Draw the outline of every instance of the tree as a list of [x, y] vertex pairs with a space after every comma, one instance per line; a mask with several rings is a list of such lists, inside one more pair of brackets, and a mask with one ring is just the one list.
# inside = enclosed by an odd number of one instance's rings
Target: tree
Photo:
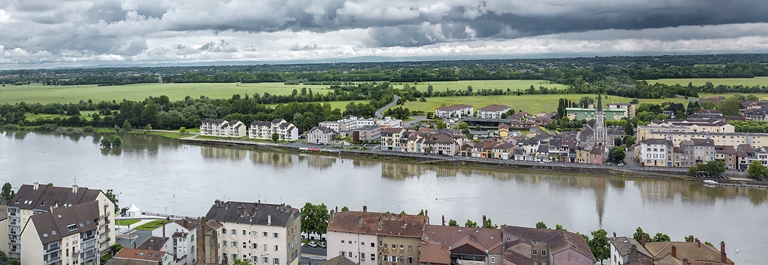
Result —
[[699, 167], [695, 165], [689, 168], [688, 173], [691, 175], [697, 174], [699, 170]]
[[2, 193], [0, 193], [0, 197], [1, 195], [4, 200], [5, 198], [6, 203], [10, 203], [10, 202], [15, 195], [15, 191], [13, 190], [12, 185], [8, 182], [7, 182], [3, 185], [2, 189]]
[[706, 172], [711, 175], [720, 175], [725, 172], [725, 165], [723, 161], [719, 160], [714, 160], [712, 161], [708, 161], [707, 163], [699, 165], [699, 170], [702, 170]]
[[624, 140], [624, 145], [628, 147], [632, 146], [635, 142], [636, 141], [636, 137], [634, 136], [625, 135]]
[[652, 239], [648, 233], [645, 233], [641, 227], [638, 227], [633, 235], [633, 238], [638, 242], [642, 242], [642, 240], [644, 236], [647, 242], [651, 242], [652, 240]]
[[541, 221], [536, 224], [536, 228], [541, 229], [547, 229], [547, 228], [546, 224], [542, 221]]
[[498, 228], [498, 225], [493, 224], [491, 219], [489, 218], [487, 218], [485, 223], [483, 227], [485, 228], [489, 228], [494, 229]]
[[345, 212], [349, 211], [349, 208], [347, 206], [343, 206], [345, 207], [342, 207], [341, 212]]
[[740, 116], [741, 102], [737, 99], [732, 97], [724, 100], [720, 101], [717, 106], [717, 109], [723, 113], [723, 116], [730, 117], [736, 117]]
[[110, 141], [109, 137], [103, 137], [100, 142], [100, 144], [101, 148], [106, 149], [110, 149], [112, 146], [111, 139]]
[[308, 234], [314, 233], [319, 234], [324, 234], [327, 228], [328, 222], [330, 218], [327, 208], [325, 204], [315, 205], [309, 202], [307, 202], [301, 209], [301, 215], [302, 219], [301, 226], [302, 231]]
[[631, 104], [638, 104], [639, 102], [640, 101], [636, 98], [635, 98], [631, 100], [630, 103]]
[[[747, 170], [749, 175], [753, 178], [763, 178], [768, 177], [768, 172], [765, 167], [760, 161], [756, 160], [749, 164], [748, 170]], [[3, 194], [5, 194], [5, 185], [3, 188]], [[5, 184], [8, 185], [8, 183]]]
[[448, 226], [456, 226], [457, 228], [458, 224], [457, 221], [453, 219], [450, 219], [448, 223]]
[[583, 108], [587, 108], [589, 105], [594, 104], [594, 98], [587, 96], [583, 96], [579, 101], [580, 106]]
[[615, 146], [610, 148], [609, 154], [608, 156], [608, 160], [611, 161], [618, 163], [623, 161], [626, 155], [623, 147], [617, 146]]
[[653, 242], [666, 242], [671, 241], [671, 239], [668, 235], [661, 233], [656, 233], [656, 234], [653, 238]]
[[467, 123], [465, 122], [460, 122], [457, 126], [456, 128], [459, 129], [468, 129], [469, 127]]
[[565, 230], [561, 224], [556, 224], [556, 226], [555, 230]]
[[118, 205], [119, 201], [114, 193], [112, 189], [108, 189], [105, 195], [106, 195], [107, 198], [115, 204], [114, 211], [116, 213], [120, 212], [119, 211], [119, 209]]
[[445, 129], [447, 128], [447, 124], [445, 122], [441, 121], [437, 121], [437, 129]]
[[122, 146], [122, 140], [119, 136], [115, 135], [113, 135], [109, 137], [112, 144], [112, 148], [121, 148]]
[[627, 123], [624, 128], [625, 134], [628, 136], [634, 136], [635, 132], [634, 127], [632, 123], [633, 122], [627, 122]]
[[464, 227], [471, 228], [478, 228], [478, 226], [477, 222], [472, 221], [468, 219], [465, 223]]
[[424, 216], [425, 214], [425, 213], [424, 209], [420, 209], [422, 210], [416, 215], [420, 216]]
[[623, 138], [621, 137], [615, 137], [614, 140], [614, 146], [619, 146], [623, 144]]
[[183, 126], [179, 128], [179, 133], [182, 134], [186, 134], [186, 127], [183, 127]]
[[243, 260], [237, 259], [237, 258], [233, 260], [233, 265], [250, 265], [250, 262]]
[[276, 143], [279, 139], [279, 134], [277, 133], [273, 133], [271, 137], [272, 140]]
[[603, 264], [603, 260], [610, 258], [610, 247], [609, 242], [607, 236], [607, 232], [603, 229], [599, 229], [591, 232], [593, 238], [588, 241], [588, 244], [595, 258]]
[[122, 130], [123, 128], [126, 132], [127, 131], [131, 130], [132, 126], [130, 122], [127, 120], [125, 120], [122, 126]]

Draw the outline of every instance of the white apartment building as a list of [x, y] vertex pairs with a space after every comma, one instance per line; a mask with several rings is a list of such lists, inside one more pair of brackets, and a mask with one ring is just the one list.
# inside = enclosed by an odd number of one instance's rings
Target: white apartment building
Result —
[[324, 121], [319, 123], [319, 127], [332, 129], [338, 132], [343, 133], [358, 129], [363, 128], [367, 126], [378, 126], [384, 128], [402, 128], [402, 120], [398, 119], [394, 119], [388, 116], [383, 119], [373, 119], [371, 118], [367, 119], [359, 118], [355, 116], [350, 116], [348, 119], [344, 119], [336, 121]]
[[99, 264], [100, 255], [99, 248], [99, 224], [101, 220], [99, 203], [95, 201], [85, 203], [72, 206], [54, 208], [50, 211], [30, 216], [20, 236], [22, 244], [20, 259], [23, 265], [77, 264]]
[[21, 235], [22, 231], [32, 216], [60, 208], [69, 207], [89, 202], [98, 202], [99, 215], [98, 220], [98, 248], [101, 253], [106, 253], [112, 245], [116, 244], [114, 219], [113, 218], [115, 206], [101, 190], [75, 186], [69, 187], [57, 187], [35, 183], [33, 185], [23, 184], [8, 205], [7, 229], [8, 233], [7, 241], [2, 242], [8, 242], [6, 251], [9, 257], [17, 259], [21, 258], [22, 250]]
[[245, 137], [247, 132], [246, 126], [242, 122], [237, 120], [233, 120], [229, 121], [218, 119], [205, 119], [202, 123], [200, 129], [200, 133], [205, 136], [228, 137]]
[[287, 141], [291, 141], [298, 140], [299, 136], [298, 132], [298, 128], [294, 125], [282, 119], [275, 119], [271, 122], [261, 121], [255, 121], [251, 123], [249, 137], [251, 138], [258, 139], [271, 140], [274, 133], [277, 133], [279, 136], [279, 140]]
[[672, 167], [673, 159], [673, 147], [672, 142], [664, 139], [648, 139], [640, 142], [639, 151], [639, 155], [636, 159], [645, 166], [651, 166]]
[[455, 105], [440, 107], [435, 110], [435, 117], [442, 118], [451, 118], [453, 117], [460, 118], [463, 116], [473, 116], [474, 112], [473, 106], [462, 104], [455, 104]]
[[355, 129], [361, 128], [365, 126], [375, 125], [380, 127], [383, 128], [401, 128], [402, 126], [402, 120], [398, 119], [394, 119], [389, 116], [387, 116], [383, 118], [385, 119], [378, 120], [374, 120], [374, 124], [366, 124], [361, 126], [357, 126]]
[[501, 119], [502, 114], [503, 114], [510, 110], [510, 106], [493, 104], [479, 109], [477, 115], [479, 118], [492, 119]]
[[248, 261], [252, 264], [271, 265], [288, 265], [301, 256], [301, 217], [298, 209], [290, 207], [290, 205], [281, 205], [230, 201], [226, 202], [216, 200], [206, 215], [206, 220], [215, 221], [222, 225], [217, 232], [218, 246], [218, 262], [223, 263], [231, 263], [236, 259]]
[[199, 221], [197, 219], [186, 218], [163, 225], [163, 227], [153, 230], [151, 235], [154, 237], [169, 237], [169, 247], [168, 252], [173, 258], [174, 264], [178, 265], [189, 264], [196, 264], [197, 251], [196, 247], [197, 241], [196, 242], [197, 229], [199, 225]]

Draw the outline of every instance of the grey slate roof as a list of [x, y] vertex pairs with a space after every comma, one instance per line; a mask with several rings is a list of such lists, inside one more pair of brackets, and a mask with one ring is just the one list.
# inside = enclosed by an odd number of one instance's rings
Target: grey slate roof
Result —
[[[98, 224], [93, 221], [99, 219], [98, 201], [92, 201], [86, 203], [75, 205], [71, 207], [64, 207], [54, 208], [52, 212], [43, 213], [31, 216], [30, 220], [35, 226], [36, 232], [43, 244], [61, 240], [64, 237], [74, 234], [88, 231], [98, 229]], [[24, 229], [30, 228], [30, 222], [28, 222]], [[75, 224], [74, 229], [69, 229], [68, 226]], [[34, 232], [32, 231], [22, 231], [25, 232]]]
[[232, 201], [222, 202], [217, 200], [211, 207], [206, 215], [206, 220], [214, 220], [223, 223], [227, 222], [232, 223], [259, 225], [268, 225], [268, 219], [271, 219], [271, 226], [278, 226], [285, 227], [292, 218], [300, 218], [299, 210], [288, 205], [280, 205], [259, 203], [241, 202]]
[[638, 242], [634, 238], [628, 237], [609, 237], [609, 241], [616, 249], [620, 255], [624, 256], [629, 254], [631, 250], [631, 246], [634, 245], [636, 246], [638, 252], [649, 257], [653, 256]]
[[21, 209], [35, 209], [49, 211], [51, 206], [58, 207], [62, 207], [66, 205], [76, 205], [82, 203], [96, 200], [101, 191], [96, 189], [90, 189], [83, 187], [78, 187], [75, 193], [74, 188], [64, 187], [55, 187], [42, 184], [38, 186], [37, 190], [34, 189], [34, 185], [25, 184], [20, 187], [13, 199], [9, 202], [9, 206], [18, 207]]

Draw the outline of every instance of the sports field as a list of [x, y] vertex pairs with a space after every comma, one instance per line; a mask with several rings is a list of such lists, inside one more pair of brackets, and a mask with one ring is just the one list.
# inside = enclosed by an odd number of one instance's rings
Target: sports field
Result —
[[749, 87], [757, 85], [762, 86], [768, 86], [768, 77], [757, 77], [753, 78], [681, 78], [669, 79], [647, 80], [648, 83], [660, 83], [668, 85], [672, 85], [679, 84], [682, 86], [687, 86], [689, 82], [696, 86], [701, 86], [706, 84], [706, 82], [711, 82], [715, 86], [721, 85], [726, 85], [737, 86], [735, 85], [749, 86]]

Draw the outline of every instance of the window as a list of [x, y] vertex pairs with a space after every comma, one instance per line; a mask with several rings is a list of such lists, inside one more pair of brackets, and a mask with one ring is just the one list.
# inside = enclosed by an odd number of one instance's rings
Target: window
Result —
[[278, 238], [278, 233], [273, 233], [273, 238]]
[[243, 248], [247, 248], [247, 243], [245, 242], [243, 242], [242, 245]]
[[364, 255], [366, 254], [361, 252], [360, 255], [360, 260], [363, 261], [364, 260], [366, 255]]
[[279, 263], [279, 259], [278, 258], [274, 258], [273, 261], [275, 265], [278, 265]]
[[237, 255], [236, 254], [232, 254], [232, 260], [234, 261], [237, 257]]
[[370, 259], [371, 261], [375, 261], [375, 254], [370, 254]]
[[491, 263], [495, 263], [495, 257], [491, 257], [491, 259], [490, 257]]
[[388, 256], [387, 255], [383, 255], [383, 259], [382, 257], [383, 261], [389, 261], [388, 258]]
[[363, 242], [361, 242], [361, 246], [364, 246], [366, 244]]
[[223, 246], [226, 247], [227, 247], [228, 244], [226, 243], [228, 243], [225, 239], [223, 242]]
[[236, 241], [232, 241], [232, 247], [237, 247], [237, 242]]
[[235, 229], [231, 229], [231, 233], [232, 235], [236, 235], [236, 230]]
[[278, 251], [278, 247], [279, 249], [278, 245], [275, 245], [274, 248], [275, 251]]
[[268, 249], [267, 244], [263, 244], [263, 251], [267, 251]]
[[226, 234], [226, 229], [224, 228], [223, 227], [221, 233], [224, 234]]
[[352, 256], [352, 252], [349, 252], [348, 255], [349, 258], [353, 257]]
[[263, 232], [263, 236], [266, 237], [268, 236], [268, 232]]
[[404, 246], [402, 245], [400, 245], [400, 250], [403, 250], [404, 248]]
[[252, 256], [252, 262], [254, 263], [258, 263], [258, 257], [256, 256]]
[[391, 256], [392, 262], [397, 262], [397, 256]]
[[344, 251], [340, 251], [340, 256], [345, 257], [346, 257], [346, 252]]
[[532, 255], [537, 255], [537, 250], [532, 250]]
[[348, 241], [348, 245], [352, 245], [353, 242], [352, 241]]
[[375, 247], [375, 243], [372, 242], [371, 245], [371, 247]]
[[264, 257], [263, 256], [262, 261], [264, 264], [268, 264], [269, 263], [269, 259], [268, 257]]
[[[413, 264], [414, 262], [414, 258], [410, 256], [407, 258], [407, 263], [409, 264]], [[493, 261], [495, 257], [492, 257], [492, 259]]]
[[252, 248], [254, 249], [258, 249], [258, 247], [257, 243], [252, 243]]
[[251, 231], [251, 235], [254, 236], [258, 236], [258, 232], [256, 231]]
[[541, 255], [547, 255], [547, 250], [541, 250]]
[[412, 246], [409, 245], [408, 248], [409, 252], [410, 251], [412, 250]]
[[344, 244], [345, 242], [345, 240], [341, 240], [341, 244]]
[[392, 249], [396, 249], [397, 245], [393, 244], [392, 247]]

